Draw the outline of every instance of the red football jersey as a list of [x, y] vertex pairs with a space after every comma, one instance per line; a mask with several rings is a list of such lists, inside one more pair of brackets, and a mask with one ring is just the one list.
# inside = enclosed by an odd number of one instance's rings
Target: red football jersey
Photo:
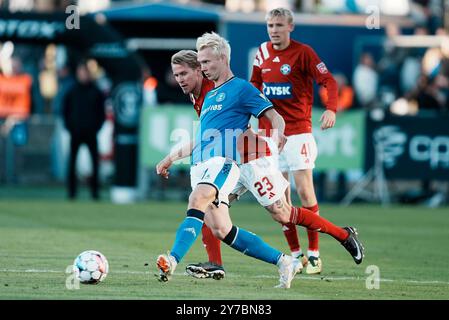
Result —
[[[246, 163], [252, 160], [262, 157], [271, 155], [268, 145], [264, 139], [260, 137], [250, 128], [243, 133], [239, 137], [237, 143], [237, 148], [239, 153], [241, 157], [242, 163]], [[200, 94], [196, 100], [192, 93], [190, 95], [190, 99], [197, 114], [199, 118], [200, 116], [202, 107], [205, 97], [208, 92], [214, 88], [214, 83], [206, 78], [203, 78]]]
[[[285, 135], [291, 135], [312, 132], [312, 126], [311, 122], [313, 98], [313, 80], [328, 89], [328, 100], [325, 108], [336, 112], [337, 108], [338, 87], [336, 82], [331, 74], [312, 48], [304, 44], [291, 40], [289, 46], [283, 50], [275, 50], [271, 42], [265, 42], [260, 46], [254, 62], [251, 82], [271, 100], [276, 110], [284, 119], [286, 124]], [[267, 119], [261, 118], [259, 122], [259, 129], [265, 130], [269, 136], [270, 124]]]
[[198, 117], [199, 117], [201, 113], [201, 109], [206, 95], [208, 92], [214, 88], [214, 82], [205, 78], [203, 78], [199, 97], [195, 99], [194, 95], [190, 92], [190, 99], [196, 112], [197, 112]]

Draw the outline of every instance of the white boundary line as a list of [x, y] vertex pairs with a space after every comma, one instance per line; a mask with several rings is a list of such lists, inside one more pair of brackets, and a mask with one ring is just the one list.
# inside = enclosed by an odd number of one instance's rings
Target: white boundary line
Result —
[[[335, 281], [366, 281], [366, 278], [360, 277], [349, 277], [345, 276], [339, 277], [326, 276], [322, 275], [318, 276], [308, 276], [298, 275], [295, 277], [302, 280]], [[64, 270], [35, 269], [0, 269], [0, 273], [53, 273], [66, 274]], [[441, 281], [437, 280], [433, 281], [409, 280], [399, 279], [389, 279], [381, 278], [379, 282], [392, 282], [414, 284], [422, 285], [431, 284], [438, 284], [449, 285], [449, 281]], [[233, 274], [227, 273], [225, 277], [236, 278], [242, 277], [249, 278], [257, 278], [276, 279], [279, 277], [272, 275], [262, 275], [246, 276], [242, 276], [238, 274]], [[139, 271], [132, 271], [121, 270], [109, 272], [115, 274], [131, 274], [150, 275], [155, 272], [147, 271], [148, 272]], [[175, 275], [179, 276], [182, 275], [186, 275], [185, 273], [181, 273], [175, 272]]]

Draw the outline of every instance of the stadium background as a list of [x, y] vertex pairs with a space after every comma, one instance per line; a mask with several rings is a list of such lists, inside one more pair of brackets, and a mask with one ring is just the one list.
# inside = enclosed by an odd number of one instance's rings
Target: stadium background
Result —
[[[41, 278], [31, 271], [16, 287], [23, 289], [29, 277], [34, 284], [47, 280], [61, 268], [53, 266], [58, 257], [69, 258], [95, 243], [104, 248], [106, 256], [117, 255], [120, 281], [132, 280], [133, 274], [123, 271], [123, 265], [141, 265], [140, 256], [158, 253], [162, 248], [153, 243], [169, 243], [184, 209], [184, 201], [189, 193], [188, 164], [173, 166], [171, 180], [165, 181], [155, 175], [154, 166], [186, 133], [191, 136], [196, 116], [170, 73], [170, 56], [180, 49], [195, 49], [195, 38], [208, 31], [216, 31], [228, 39], [232, 48], [231, 66], [237, 76], [248, 80], [255, 50], [267, 38], [264, 17], [265, 9], [283, 5], [295, 11], [296, 26], [292, 37], [313, 47], [339, 81], [341, 105], [336, 127], [325, 132], [318, 130], [318, 117], [322, 108], [320, 91], [316, 87], [313, 125], [320, 152], [314, 176], [319, 201], [331, 220], [357, 222], [364, 227], [375, 265], [385, 263], [387, 290], [378, 296], [371, 291], [354, 289], [355, 283], [364, 282], [364, 270], [351, 273], [353, 266], [339, 260], [341, 253], [324, 239], [323, 250], [330, 272], [338, 280], [329, 280], [341, 296], [336, 298], [331, 287], [324, 293], [280, 298], [329, 298], [356, 299], [447, 298], [449, 256], [443, 252], [449, 238], [447, 208], [449, 192], [449, 48], [449, 1], [340, 1], [336, 0], [272, 1], [253, 0], [241, 1], [78, 1], [0, 0], [0, 75], [6, 74], [12, 56], [21, 60], [22, 72], [32, 77], [29, 106], [15, 105], [15, 110], [0, 108], [0, 197], [2, 281], [8, 285], [7, 276], [23, 270], [46, 270]], [[105, 106], [108, 117], [100, 133], [102, 201], [91, 205], [84, 186], [78, 202], [67, 202], [64, 182], [68, 152], [68, 135], [63, 127], [60, 112], [61, 87], [67, 76], [67, 67], [86, 55], [91, 58], [89, 65], [98, 85], [109, 97]], [[235, 207], [235, 220], [252, 225], [274, 243], [284, 246], [280, 233], [248, 194]], [[78, 177], [83, 185], [90, 179], [91, 167], [86, 150], [81, 150], [78, 159]], [[157, 293], [137, 290], [135, 295], [112, 290], [106, 294], [96, 287], [95, 292], [111, 298], [158, 298]], [[74, 232], [84, 236], [77, 244], [57, 249], [54, 245], [62, 235], [77, 242]], [[27, 288], [21, 296], [20, 289], [0, 296], [6, 298], [33, 298], [33, 288]], [[198, 241], [191, 257], [201, 260], [205, 256]], [[45, 253], [50, 265], [40, 260], [39, 248], [51, 245]], [[224, 299], [230, 297], [236, 280], [231, 277]], [[111, 234], [122, 229], [125, 243], [114, 247], [120, 237]], [[58, 298], [60, 293], [47, 288], [43, 297]], [[407, 295], [411, 286], [425, 287], [424, 292]], [[264, 285], [265, 278], [250, 278], [244, 285], [252, 287], [251, 279]], [[306, 281], [304, 291], [316, 290], [315, 283]], [[148, 272], [137, 268], [136, 273], [147, 282]], [[237, 263], [232, 253], [225, 250], [225, 259]], [[32, 254], [32, 261], [20, 258], [8, 260], [16, 254], [20, 257]], [[186, 298], [170, 292], [162, 298]], [[423, 256], [423, 268], [412, 265]], [[346, 276], [351, 279], [341, 287], [339, 281]], [[41, 228], [53, 231], [44, 238]], [[151, 241], [151, 249], [139, 242]], [[400, 255], [401, 262], [388, 255]], [[427, 265], [432, 259], [439, 259], [434, 265]], [[274, 298], [266, 291], [261, 297]], [[156, 235], [163, 229], [165, 233], [158, 239]], [[67, 294], [64, 298], [81, 298]], [[252, 263], [245, 272], [251, 273]]]

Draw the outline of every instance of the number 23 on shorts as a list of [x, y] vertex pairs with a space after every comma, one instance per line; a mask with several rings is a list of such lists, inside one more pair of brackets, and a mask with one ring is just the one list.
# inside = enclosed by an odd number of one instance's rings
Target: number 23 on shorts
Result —
[[261, 197], [265, 195], [267, 192], [272, 190], [273, 188], [273, 186], [269, 179], [266, 177], [264, 177], [260, 180], [262, 181], [257, 181], [254, 185], [258, 192]]

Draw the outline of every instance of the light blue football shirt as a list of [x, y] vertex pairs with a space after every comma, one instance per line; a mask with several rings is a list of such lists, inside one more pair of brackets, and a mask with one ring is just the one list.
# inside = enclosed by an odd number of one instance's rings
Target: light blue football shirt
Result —
[[272, 107], [272, 103], [258, 90], [249, 82], [239, 78], [233, 77], [221, 85], [208, 92], [204, 100], [200, 117], [200, 123], [196, 135], [194, 147], [192, 153], [192, 164], [204, 161], [216, 156], [225, 157], [240, 162], [236, 146], [237, 139], [240, 134], [247, 130], [249, 120], [252, 115], [258, 118], [267, 110]]

